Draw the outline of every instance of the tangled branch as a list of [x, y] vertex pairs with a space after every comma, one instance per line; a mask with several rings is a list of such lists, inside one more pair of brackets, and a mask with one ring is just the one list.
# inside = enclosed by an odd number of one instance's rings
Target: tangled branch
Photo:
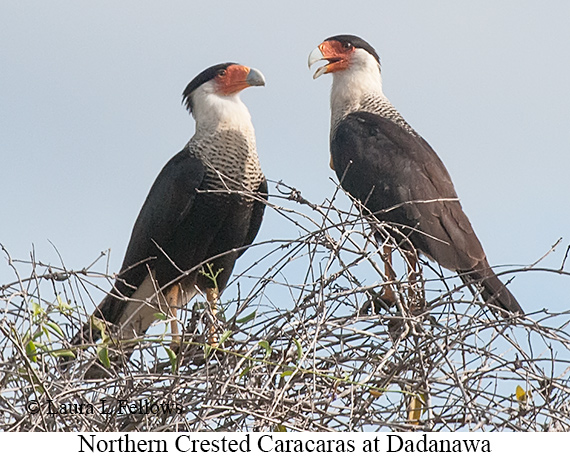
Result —
[[[382, 261], [383, 245], [376, 240], [355, 201], [347, 211], [337, 205], [338, 192], [321, 206], [307, 201], [296, 189], [276, 182], [277, 194], [271, 197], [271, 208], [296, 232], [293, 236], [255, 243], [249, 251], [256, 260], [236, 274], [224, 294], [219, 314], [212, 316], [201, 297], [189, 305], [179, 318], [185, 327], [181, 351], [171, 351], [168, 319], [158, 321], [148, 334], [138, 340], [133, 355], [125, 358], [122, 346], [106, 340], [79, 348], [69, 347], [69, 340], [82, 326], [113, 280], [104, 266], [104, 253], [86, 269], [74, 270], [30, 260], [14, 260], [4, 251], [14, 277], [0, 288], [0, 338], [0, 422], [4, 430], [30, 431], [81, 430], [118, 431], [140, 430], [241, 431], [256, 430], [366, 431], [409, 430], [442, 431], [533, 431], [570, 430], [570, 312], [531, 311], [524, 317], [497, 318], [481, 301], [479, 295], [455, 277], [424, 262], [422, 275], [411, 282], [404, 273], [395, 282], [385, 277]], [[396, 293], [396, 305], [391, 307], [381, 299], [382, 289], [390, 285]], [[540, 269], [534, 265], [504, 272], [507, 277]], [[570, 274], [564, 270], [567, 250], [560, 270], [551, 271], [567, 280]], [[396, 271], [407, 271], [402, 253]], [[216, 329], [216, 343], [207, 336], [213, 325]], [[71, 354], [76, 358], [67, 365], [60, 361]], [[375, 220], [376, 232], [386, 227]]]

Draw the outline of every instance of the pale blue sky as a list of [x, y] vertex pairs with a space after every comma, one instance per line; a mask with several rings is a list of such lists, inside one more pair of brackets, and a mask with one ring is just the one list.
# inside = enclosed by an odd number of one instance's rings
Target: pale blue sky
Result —
[[[560, 248], [543, 262], [544, 267], [558, 268], [570, 239], [570, 2], [479, 1], [470, 3], [453, 1], [285, 2], [224, 2], [76, 1], [3, 1], [0, 5], [0, 151], [2, 176], [0, 182], [0, 240], [15, 258], [27, 258], [33, 243], [38, 260], [59, 264], [52, 241], [71, 270], [85, 267], [103, 250], [111, 248], [110, 271], [118, 270], [133, 223], [155, 177], [166, 161], [183, 147], [194, 131], [193, 121], [181, 105], [181, 93], [191, 78], [208, 66], [230, 60], [260, 69], [266, 75], [267, 87], [247, 89], [243, 95], [256, 128], [260, 158], [266, 177], [298, 187], [307, 198], [320, 203], [334, 191], [328, 166], [329, 76], [313, 81], [306, 64], [309, 52], [327, 36], [342, 33], [357, 34], [370, 42], [381, 56], [385, 93], [413, 127], [433, 146], [449, 169], [463, 205], [493, 265], [528, 265], [540, 258], [559, 237], [565, 237]], [[545, 307], [562, 310], [570, 306], [568, 278], [538, 273], [521, 273], [510, 287], [527, 312]], [[270, 210], [257, 240], [284, 236], [292, 231]], [[3, 260], [0, 266], [0, 284], [13, 279]], [[246, 257], [237, 264], [236, 272], [246, 267]]]

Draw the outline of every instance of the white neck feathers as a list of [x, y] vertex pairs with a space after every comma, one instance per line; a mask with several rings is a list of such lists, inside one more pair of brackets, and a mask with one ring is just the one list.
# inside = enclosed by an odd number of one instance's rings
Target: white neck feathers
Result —
[[360, 109], [363, 100], [370, 97], [379, 98], [385, 98], [382, 89], [382, 81], [379, 64], [369, 53], [361, 49], [356, 49], [351, 59], [349, 67], [345, 70], [333, 73], [333, 80], [331, 92], [331, 112], [333, 120], [337, 120], [343, 117], [350, 112]]
[[192, 114], [196, 121], [196, 132], [209, 132], [221, 130], [238, 130], [244, 132], [253, 131], [253, 127], [250, 114], [245, 104], [242, 102], [238, 93], [230, 95], [222, 95], [216, 92], [214, 85], [206, 82], [191, 95], [193, 104]]

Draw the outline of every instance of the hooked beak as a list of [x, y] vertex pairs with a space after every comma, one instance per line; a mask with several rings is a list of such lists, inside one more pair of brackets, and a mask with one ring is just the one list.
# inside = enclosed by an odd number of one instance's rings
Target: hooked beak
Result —
[[[317, 46], [310, 54], [308, 58], [308, 65], [310, 69], [315, 63], [323, 60], [327, 60], [323, 54], [321, 50], [321, 45]], [[313, 76], [313, 80], [324, 74], [327, 73], [327, 68], [328, 64], [323, 66], [319, 67]]]
[[263, 75], [259, 70], [238, 64], [228, 66], [226, 75], [219, 80], [219, 92], [225, 95], [229, 95], [237, 93], [251, 86], [265, 86], [265, 79]]
[[252, 68], [250, 68], [249, 72], [247, 75], [246, 79], [246, 83], [250, 86], [265, 86], [265, 79], [263, 75], [259, 70]]
[[322, 43], [310, 53], [308, 60], [309, 68], [318, 61], [325, 60], [329, 62], [327, 64], [317, 69], [313, 76], [313, 80], [324, 74], [331, 73], [344, 70], [348, 68], [350, 59], [350, 51], [344, 50], [340, 42], [333, 40], [329, 40]]

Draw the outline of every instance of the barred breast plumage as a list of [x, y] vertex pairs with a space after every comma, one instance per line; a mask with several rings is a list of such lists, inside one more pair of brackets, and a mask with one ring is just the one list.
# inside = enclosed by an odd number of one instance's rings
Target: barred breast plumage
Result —
[[187, 146], [190, 152], [202, 161], [207, 169], [202, 186], [203, 190], [222, 190], [242, 192], [252, 192], [256, 190], [264, 178], [257, 153], [254, 133], [230, 129], [219, 131], [214, 135], [209, 134], [203, 135], [195, 135], [189, 142]]

